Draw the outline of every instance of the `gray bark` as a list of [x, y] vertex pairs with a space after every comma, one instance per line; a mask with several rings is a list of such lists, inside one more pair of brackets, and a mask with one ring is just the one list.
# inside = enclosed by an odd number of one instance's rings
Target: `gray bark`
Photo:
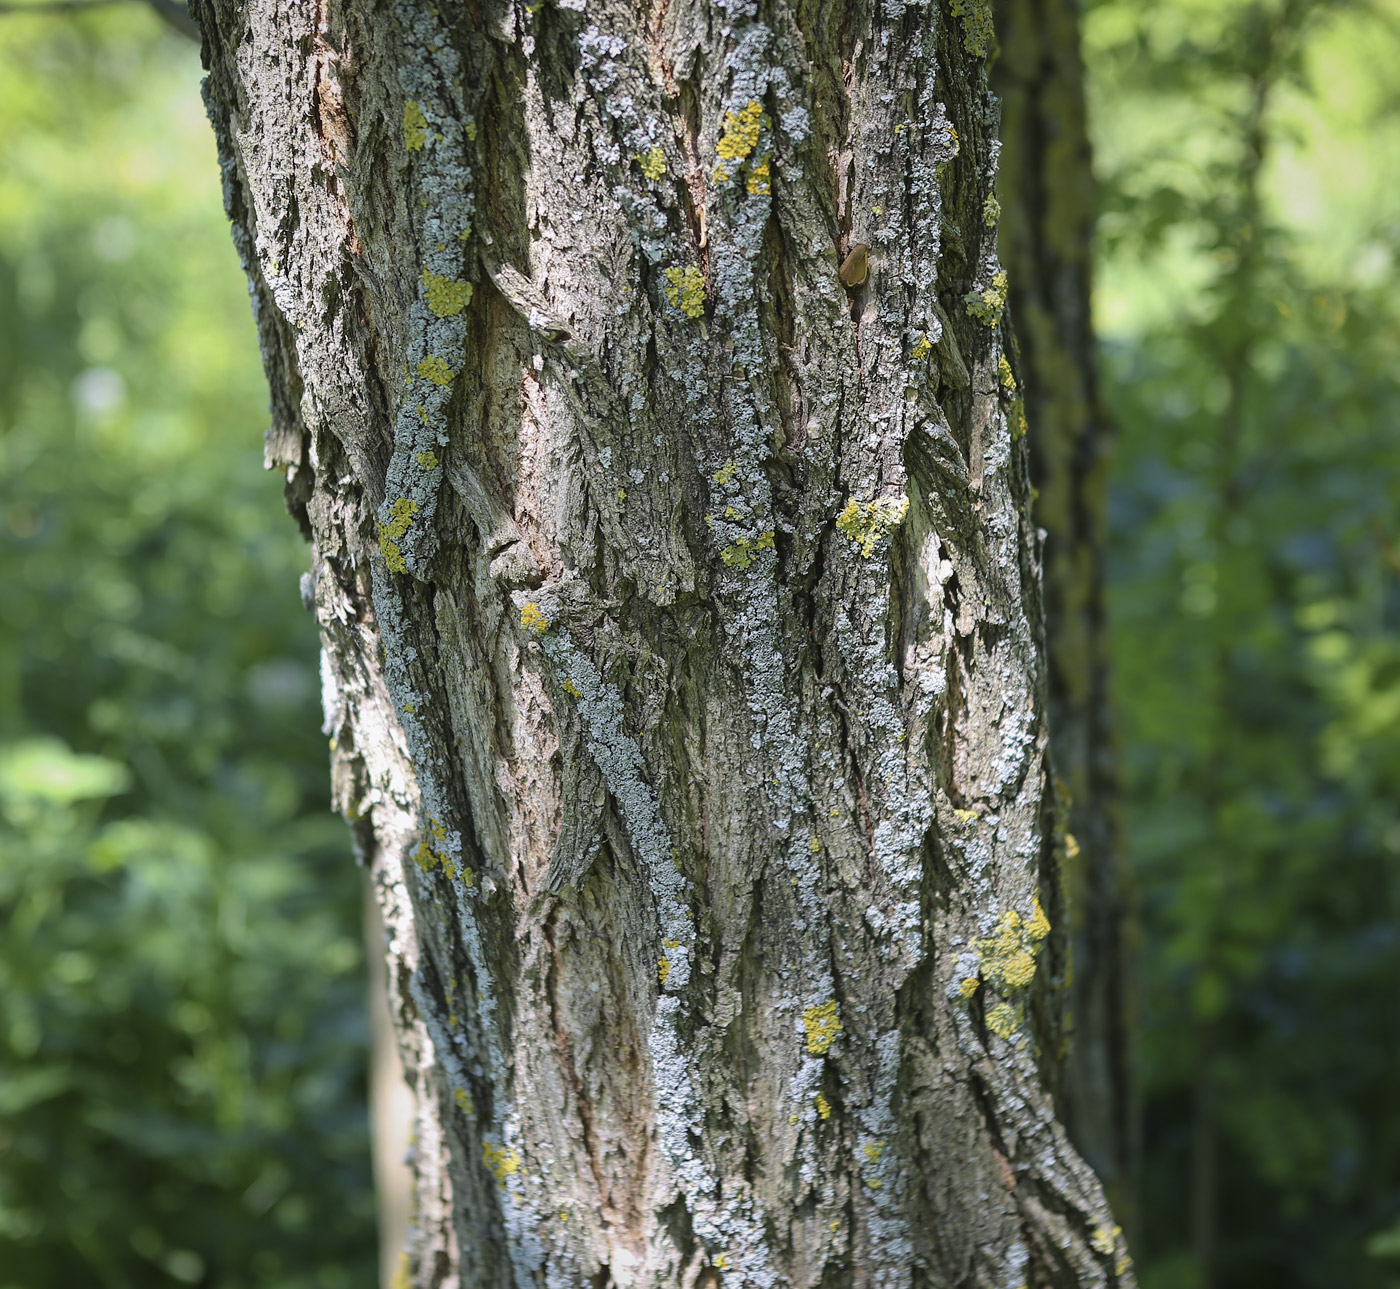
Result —
[[417, 1101], [411, 1283], [424, 1286], [1054, 1286], [1131, 1284], [1126, 1254], [1099, 1187], [1054, 1118], [1044, 1076], [1065, 1001], [1061, 832], [1047, 785], [1035, 533], [995, 239], [996, 104], [986, 89], [987, 5], [729, 3], [453, 5], [202, 0], [208, 98], [273, 390], [268, 452], [314, 545], [307, 591], [321, 623], [337, 799], [352, 822], [384, 912], [395, 1018]]
[[1010, 301], [1025, 383], [1035, 520], [1046, 532], [1043, 567], [1050, 753], [1065, 815], [1068, 845], [1064, 868], [1073, 966], [1064, 1060], [1053, 1081], [1057, 1104], [1073, 1143], [1096, 1169], [1120, 1218], [1131, 1217], [1137, 1154], [1137, 1111], [1130, 1046], [1132, 894], [1119, 814], [1116, 735], [1111, 696], [1110, 642], [1105, 601], [1105, 494], [1113, 431], [1098, 394], [1096, 349], [1090, 310], [1096, 196], [1086, 123], [1077, 0], [997, 0], [997, 26], [1001, 43], [992, 82], [1003, 104], [999, 188], [1003, 211], [999, 246], [1010, 277]]

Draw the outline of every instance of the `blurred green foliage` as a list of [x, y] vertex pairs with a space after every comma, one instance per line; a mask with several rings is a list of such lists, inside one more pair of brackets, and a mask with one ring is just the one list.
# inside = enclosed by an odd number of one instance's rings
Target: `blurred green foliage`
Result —
[[343, 823], [329, 814], [325, 747], [319, 729], [315, 631], [296, 590], [307, 555], [259, 458], [267, 397], [245, 292], [220, 204], [217, 167], [198, 92], [198, 50], [133, 4], [80, 15], [0, 16], [0, 920], [0, 1285], [5, 1289], [202, 1285], [332, 1289], [373, 1284], [375, 1247], [363, 1076], [367, 1038], [357, 876]]
[[1097, 317], [1104, 344], [1106, 393], [1121, 435], [1110, 510], [1110, 591], [1124, 747], [1128, 827], [1141, 897], [1144, 1166], [1138, 1256], [1144, 1289], [1363, 1289], [1400, 1284], [1400, 1116], [1396, 1112], [1400, 962], [1400, 523], [1395, 486], [1400, 403], [1400, 189], [1393, 180], [1400, 147], [1400, 5], [1299, 0], [1101, 0], [1086, 7], [1085, 43], [1104, 203]]

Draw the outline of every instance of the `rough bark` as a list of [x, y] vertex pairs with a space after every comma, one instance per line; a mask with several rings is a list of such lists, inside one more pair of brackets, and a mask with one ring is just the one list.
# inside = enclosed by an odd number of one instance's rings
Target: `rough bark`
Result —
[[1131, 1269], [1101, 1191], [1052, 1114], [1041, 1054], [1060, 1042], [1064, 991], [1062, 844], [1046, 774], [1035, 531], [995, 237], [996, 104], [986, 88], [987, 6], [676, 0], [641, 9], [597, 0], [522, 5], [202, 0], [208, 98], [273, 390], [268, 452], [314, 545], [307, 593], [322, 627], [334, 778], [384, 908], [396, 1019], [418, 1103], [410, 1279], [420, 1286], [1053, 1286], [1131, 1284]]
[[1064, 869], [1071, 938], [1070, 1041], [1055, 1083], [1056, 1100], [1071, 1139], [1099, 1174], [1120, 1217], [1130, 1214], [1138, 1128], [1129, 1042], [1131, 889], [1119, 819], [1116, 744], [1110, 689], [1110, 645], [1105, 603], [1105, 489], [1113, 433], [1098, 393], [1090, 301], [1096, 197], [1085, 115], [1084, 76], [1079, 46], [1078, 0], [997, 0], [999, 47], [992, 83], [1003, 104], [999, 188], [1003, 212], [999, 246], [1010, 277], [1010, 299], [1024, 378], [1036, 523], [1045, 528], [1043, 571], [1051, 763], [1063, 789], [1069, 845]]

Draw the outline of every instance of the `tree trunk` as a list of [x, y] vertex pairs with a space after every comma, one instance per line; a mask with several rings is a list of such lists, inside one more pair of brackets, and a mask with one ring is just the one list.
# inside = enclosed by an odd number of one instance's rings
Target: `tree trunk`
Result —
[[1041, 1054], [1060, 1042], [1064, 987], [1062, 845], [1046, 771], [1037, 572], [1022, 411], [1003, 315], [1007, 281], [995, 258], [995, 103], [985, 86], [986, 0], [951, 7], [664, 2], [645, 10], [601, 0], [497, 6], [201, 0], [208, 90], [235, 237], [249, 274], [274, 399], [268, 451], [314, 544], [307, 591], [321, 622], [336, 791], [370, 867], [385, 917], [395, 1015], [418, 1104], [410, 1278], [415, 1286], [1055, 1286], [1131, 1284], [1125, 1249], [1098, 1187], [1052, 1115]]
[[1073, 969], [1070, 990], [1070, 1042], [1055, 1082], [1056, 1100], [1072, 1141], [1098, 1172], [1119, 1215], [1130, 1214], [1135, 1175], [1137, 1116], [1129, 1047], [1130, 973], [1125, 938], [1131, 915], [1130, 884], [1119, 821], [1116, 743], [1110, 691], [1110, 645], [1104, 597], [1104, 505], [1112, 431], [1098, 394], [1090, 289], [1096, 196], [1087, 134], [1077, 0], [997, 0], [997, 29], [1002, 42], [992, 81], [1003, 103], [999, 188], [1004, 211], [999, 245], [1009, 271], [1011, 307], [1025, 380], [1035, 518], [1046, 531], [1043, 564], [1051, 764], [1064, 789], [1069, 842], [1065, 871]]

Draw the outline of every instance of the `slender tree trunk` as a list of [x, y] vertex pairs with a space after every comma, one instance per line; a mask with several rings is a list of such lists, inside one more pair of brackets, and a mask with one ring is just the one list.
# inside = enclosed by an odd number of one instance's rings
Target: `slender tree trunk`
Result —
[[1131, 886], [1118, 812], [1117, 750], [1110, 690], [1110, 645], [1104, 595], [1105, 486], [1112, 431], [1098, 395], [1090, 290], [1096, 199], [1086, 121], [1077, 0], [997, 0], [997, 27], [1001, 45], [992, 80], [1003, 103], [1000, 193], [1003, 209], [1000, 245], [1010, 276], [1010, 300], [1024, 372], [1036, 520], [1046, 531], [1043, 564], [1051, 763], [1064, 791], [1069, 839], [1065, 877], [1072, 949], [1069, 1043], [1053, 1090], [1070, 1137], [1104, 1181], [1116, 1212], [1131, 1213], [1139, 1121], [1130, 1058], [1131, 970], [1126, 941], [1131, 922]]
[[495, 6], [201, 0], [209, 104], [223, 158], [229, 212], [251, 282], [274, 399], [268, 450], [314, 543], [309, 589], [322, 629], [336, 790], [372, 872], [389, 935], [390, 988], [417, 1107], [411, 1282], [421, 1286], [1054, 1286], [1131, 1284], [1125, 1250], [1098, 1186], [1054, 1119], [1040, 1054], [1059, 1039], [1064, 953], [1059, 840], [1045, 766], [1038, 588], [1021, 405], [1002, 315], [1007, 283], [995, 257], [996, 106], [984, 83], [990, 20], [985, 0], [934, 6], [662, 2], [644, 9], [598, 0]]

